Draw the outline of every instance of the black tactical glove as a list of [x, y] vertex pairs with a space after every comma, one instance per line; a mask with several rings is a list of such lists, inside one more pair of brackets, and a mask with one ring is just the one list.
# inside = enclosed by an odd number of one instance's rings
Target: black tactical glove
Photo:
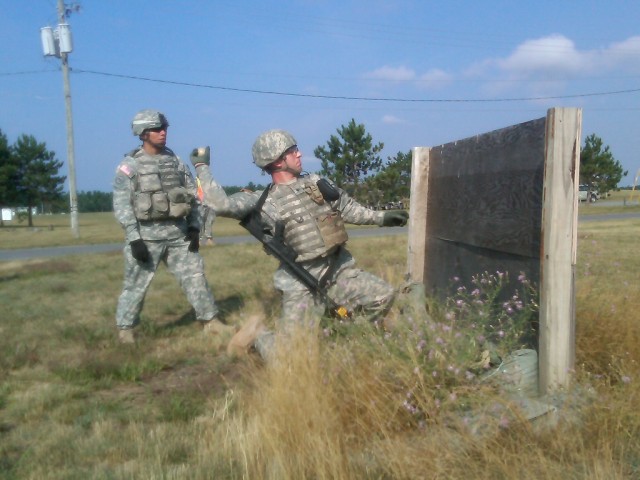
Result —
[[397, 210], [393, 211], [388, 211], [384, 213], [383, 222], [383, 226], [387, 227], [398, 226], [402, 226], [406, 225], [409, 215], [407, 211], [403, 210]]
[[145, 263], [149, 260], [150, 256], [147, 247], [142, 239], [138, 239], [130, 242], [131, 251], [132, 255], [137, 261]]
[[194, 148], [190, 155], [190, 160], [194, 167], [197, 165], [202, 164], [210, 165], [210, 147], [208, 146], [206, 147]]
[[199, 230], [193, 227], [189, 227], [187, 231], [187, 236], [183, 239], [190, 242], [188, 249], [191, 252], [199, 252]]

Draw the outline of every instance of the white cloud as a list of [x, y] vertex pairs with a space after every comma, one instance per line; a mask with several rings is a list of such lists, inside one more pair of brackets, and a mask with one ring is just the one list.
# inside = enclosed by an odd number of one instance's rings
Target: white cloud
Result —
[[514, 86], [524, 81], [530, 82], [529, 88], [536, 91], [549, 90], [556, 90], [567, 81], [587, 75], [603, 75], [614, 70], [640, 71], [640, 37], [632, 37], [622, 42], [613, 44], [604, 48], [588, 50], [579, 50], [571, 39], [559, 34], [526, 41], [516, 47], [510, 55], [504, 58], [486, 59], [470, 66], [465, 73], [467, 76], [485, 78], [491, 81], [487, 88], [495, 91], [504, 90], [504, 86]]
[[[640, 72], [640, 36], [631, 37], [623, 41], [599, 48], [580, 50], [573, 40], [561, 34], [553, 34], [544, 37], [529, 39], [516, 46], [506, 57], [485, 58], [469, 66], [461, 75], [469, 80], [484, 82], [480, 87], [485, 94], [498, 95], [519, 90], [525, 95], [545, 96], [563, 93], [569, 82], [586, 77], [605, 77], [613, 72], [629, 72], [633, 74]], [[457, 80], [457, 76], [439, 68], [433, 68], [421, 74], [407, 65], [393, 66], [385, 65], [363, 75], [368, 80], [408, 84], [424, 90], [432, 90], [447, 87]]]
[[385, 124], [396, 124], [405, 123], [401, 119], [393, 115], [387, 114], [382, 117], [382, 122]]
[[633, 72], [640, 72], [640, 36], [634, 36], [622, 42], [612, 44], [609, 48], [599, 51], [597, 54], [600, 64], [609, 68], [615, 68], [620, 67]]
[[415, 86], [425, 89], [431, 89], [440, 88], [451, 83], [451, 75], [440, 69], [432, 69], [423, 74], [419, 75], [412, 69], [405, 66], [394, 67], [384, 66], [365, 74], [364, 79], [400, 83], [411, 83]]
[[416, 76], [415, 72], [413, 70], [403, 66], [397, 67], [384, 66], [366, 74], [363, 76], [368, 79], [388, 81], [401, 82], [414, 80]]
[[585, 70], [591, 64], [588, 53], [577, 52], [573, 41], [561, 35], [551, 35], [551, 36], [534, 40], [529, 40], [518, 46], [510, 56], [504, 59], [498, 59], [495, 63], [502, 71], [513, 77], [520, 78], [552, 74], [555, 76], [568, 74], [572, 75]]
[[470, 76], [484, 76], [505, 81], [522, 80], [567, 80], [586, 74], [593, 74], [604, 75], [613, 70], [618, 69], [636, 71], [640, 70], [640, 37], [632, 37], [622, 42], [613, 44], [608, 47], [594, 50], [579, 50], [571, 39], [558, 34], [527, 41], [517, 46], [513, 52], [507, 58], [487, 59], [470, 66], [465, 73]]
[[417, 83], [419, 87], [432, 89], [435, 88], [441, 88], [451, 83], [452, 79], [452, 76], [440, 69], [432, 69], [427, 72], [421, 75]]

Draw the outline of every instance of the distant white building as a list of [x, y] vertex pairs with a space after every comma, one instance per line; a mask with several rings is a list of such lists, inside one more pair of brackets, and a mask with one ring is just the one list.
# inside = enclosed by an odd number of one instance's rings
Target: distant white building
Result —
[[[28, 213], [28, 207], [20, 207], [10, 208], [6, 208], [2, 208], [2, 221], [10, 221], [14, 219], [19, 213]], [[31, 215], [38, 215], [38, 207], [31, 207]]]

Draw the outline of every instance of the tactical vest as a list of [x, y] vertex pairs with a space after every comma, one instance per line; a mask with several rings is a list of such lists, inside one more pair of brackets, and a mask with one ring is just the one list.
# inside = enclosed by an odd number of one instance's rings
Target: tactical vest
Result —
[[177, 158], [170, 152], [154, 156], [146, 155], [141, 149], [130, 154], [135, 159], [136, 167], [134, 210], [136, 218], [141, 221], [175, 219], [182, 218], [189, 214], [194, 196], [184, 185]]
[[283, 235], [284, 240], [297, 254], [296, 261], [301, 262], [320, 257], [329, 255], [349, 239], [340, 212], [332, 210], [329, 203], [325, 201], [316, 184], [312, 179], [304, 178], [290, 184], [279, 184], [272, 189], [269, 195], [270, 202], [275, 206], [281, 220], [281, 224], [277, 226], [276, 234]]

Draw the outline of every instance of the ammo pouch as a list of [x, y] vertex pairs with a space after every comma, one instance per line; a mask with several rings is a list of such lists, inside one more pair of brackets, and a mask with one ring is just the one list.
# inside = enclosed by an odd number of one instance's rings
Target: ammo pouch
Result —
[[187, 189], [183, 187], [177, 187], [166, 193], [162, 191], [148, 192], [142, 191], [136, 193], [134, 210], [136, 218], [141, 221], [158, 220], [173, 218], [182, 218], [189, 214], [191, 209], [191, 202], [193, 195], [188, 193]]
[[340, 246], [347, 242], [348, 236], [344, 223], [339, 212], [335, 211], [334, 211], [317, 216], [315, 220], [328, 253], [333, 251], [334, 247]]
[[193, 194], [189, 193], [185, 187], [175, 187], [168, 192], [169, 208], [169, 217], [174, 218], [181, 218], [189, 214], [191, 210], [191, 203], [194, 198]]
[[135, 199], [135, 215], [138, 220], [144, 221], [162, 219], [168, 218], [169, 214], [169, 204], [167, 196], [164, 192], [161, 191], [157, 192], [137, 192]]
[[323, 195], [319, 188], [316, 184], [308, 182], [304, 188], [305, 191], [314, 202], [319, 205], [323, 205], [324, 201]]

